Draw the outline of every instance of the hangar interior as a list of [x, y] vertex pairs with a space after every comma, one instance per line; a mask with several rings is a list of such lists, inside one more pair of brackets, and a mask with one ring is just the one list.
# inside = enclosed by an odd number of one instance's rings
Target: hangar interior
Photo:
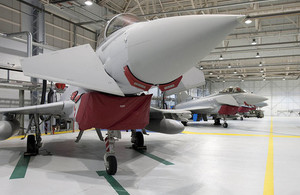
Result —
[[[1, 49], [1, 90], [2, 96], [0, 100], [1, 107], [13, 107], [18, 106], [19, 89], [25, 89], [25, 105], [30, 103], [29, 89], [31, 84], [29, 77], [24, 77], [20, 70], [20, 58], [26, 57], [26, 44], [18, 38], [9, 38], [4, 34], [26, 31], [33, 32], [34, 40], [33, 55], [71, 47], [76, 45], [89, 44], [95, 49], [97, 45], [97, 38], [103, 31], [107, 21], [115, 15], [119, 13], [127, 12], [135, 14], [149, 20], [166, 17], [194, 14], [237, 14], [246, 15], [253, 22], [239, 25], [225, 40], [206, 57], [198, 63], [198, 68], [204, 72], [206, 80], [206, 85], [190, 91], [193, 96], [202, 96], [214, 93], [230, 86], [239, 86], [247, 91], [263, 95], [269, 98], [267, 102], [269, 106], [265, 110], [265, 115], [272, 115], [289, 116], [289, 113], [282, 112], [300, 107], [299, 84], [299, 2], [295, 0], [281, 1], [259, 1], [255, 3], [248, 1], [177, 1], [173, 2], [167, 1], [121, 1], [117, 0], [103, 1], [97, 1], [91, 6], [86, 6], [83, 1], [20, 1], [16, 0], [8, 1], [2, 0], [0, 7], [1, 11], [0, 15]], [[161, 96], [156, 91], [155, 96]], [[22, 36], [23, 40], [27, 37]]]
[[[188, 95], [202, 97], [216, 93], [230, 86], [238, 86], [246, 91], [266, 97], [268, 105], [263, 108], [266, 117], [262, 120], [253, 118], [243, 121], [232, 121], [225, 133], [223, 128], [215, 127], [210, 124], [202, 124], [199, 128], [197, 122], [191, 122], [182, 134], [169, 136], [155, 133], [145, 139], [149, 149], [142, 154], [127, 149], [130, 144], [130, 135], [122, 132], [123, 139], [118, 144], [116, 149], [119, 156], [119, 175], [110, 178], [100, 171], [106, 169], [99, 161], [105, 152], [102, 143], [94, 139], [96, 134], [92, 131], [87, 132], [79, 146], [74, 144], [75, 133], [42, 137], [45, 144], [43, 154], [30, 159], [27, 177], [38, 186], [43, 186], [46, 181], [57, 187], [44, 187], [45, 193], [72, 194], [94, 194], [100, 191], [106, 194], [266, 194], [284, 194], [300, 194], [298, 184], [300, 173], [298, 168], [300, 153], [296, 149], [299, 145], [299, 114], [292, 109], [300, 109], [300, 2], [296, 0], [174, 0], [92, 0], [93, 4], [89, 6], [85, 4], [85, 0], [0, 0], [0, 109], [38, 104], [41, 98], [42, 80], [31, 78], [23, 75], [20, 60], [29, 56], [27, 40], [28, 34], [19, 32], [31, 32], [33, 37], [32, 56], [81, 45], [89, 44], [93, 49], [97, 48], [99, 35], [103, 32], [106, 24], [114, 15], [122, 13], [131, 13], [148, 20], [177, 16], [191, 15], [228, 14], [246, 15], [246, 22], [241, 24], [206, 57], [195, 66], [204, 73], [206, 84], [189, 90]], [[27, 144], [14, 139], [0, 143], [0, 180], [5, 186], [3, 190], [4, 194], [32, 192], [28, 185], [28, 180], [11, 180], [13, 167], [18, 167], [21, 152]], [[152, 105], [161, 106], [162, 93], [155, 87], [149, 91], [153, 94]], [[176, 104], [176, 96], [169, 96], [167, 100], [168, 108]], [[171, 162], [171, 166], [165, 165], [162, 161]], [[30, 119], [25, 116], [25, 127]], [[119, 186], [110, 182], [118, 180]], [[62, 94], [57, 90], [57, 98]], [[55, 85], [48, 81], [48, 86]], [[15, 184], [20, 186], [17, 190]]]

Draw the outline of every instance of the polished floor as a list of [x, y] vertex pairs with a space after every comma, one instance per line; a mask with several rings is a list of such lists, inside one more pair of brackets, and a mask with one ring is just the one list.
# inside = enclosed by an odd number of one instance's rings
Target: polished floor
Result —
[[124, 194], [167, 194], [236, 195], [287, 194], [296, 195], [300, 194], [300, 117], [289, 118], [285, 117], [267, 117], [262, 119], [251, 118], [242, 120], [229, 120], [227, 130], [220, 126], [215, 126], [210, 122], [190, 122], [184, 133], [176, 135], [168, 135], [153, 133], [145, 137], [145, 143], [149, 149], [143, 153], [130, 149], [130, 133], [122, 132], [122, 139], [116, 143], [116, 153], [118, 161], [118, 173], [113, 176], [106, 175], [103, 162], [104, 148], [104, 143], [99, 141], [95, 131], [88, 131], [84, 133], [81, 141], [77, 145], [74, 141], [78, 133], [43, 136], [43, 145], [41, 155], [24, 159], [22, 155], [25, 151], [26, 141], [15, 139], [0, 142], [0, 177], [1, 189], [0, 194]]

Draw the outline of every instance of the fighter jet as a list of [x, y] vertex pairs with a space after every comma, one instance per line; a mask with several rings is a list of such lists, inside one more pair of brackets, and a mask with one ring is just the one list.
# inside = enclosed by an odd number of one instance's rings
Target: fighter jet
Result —
[[[218, 93], [205, 97], [194, 100], [191, 100], [191, 97], [188, 97], [186, 93], [184, 94], [180, 94], [181, 101], [185, 99], [189, 99], [189, 101], [183, 102], [176, 105], [175, 109], [187, 110], [203, 118], [204, 121], [207, 121], [207, 115], [213, 116], [214, 121], [215, 121], [214, 125], [220, 125], [220, 119], [223, 118], [224, 120], [223, 127], [227, 129], [228, 125], [225, 118], [229, 115], [234, 115], [238, 112], [239, 108], [243, 105], [253, 105], [260, 102], [267, 100], [267, 98], [250, 93], [248, 93], [244, 90], [238, 87], [230, 87], [223, 90]], [[183, 122], [184, 125], [187, 125], [186, 122]]]
[[[114, 146], [116, 138], [121, 138], [120, 129], [132, 130], [132, 141], [137, 148], [144, 147], [143, 134], [146, 134], [145, 129], [168, 134], [180, 133], [185, 127], [178, 121], [168, 118], [168, 115], [190, 115], [189, 111], [168, 111], [150, 108], [151, 95], [142, 95], [142, 91], [147, 91], [153, 86], [158, 86], [161, 91], [165, 91], [176, 88], [186, 78], [185, 74], [191, 72], [204, 76], [202, 72], [193, 67], [214, 48], [234, 29], [245, 16], [227, 15], [192, 15], [166, 18], [149, 21], [144, 20], [132, 14], [119, 14], [111, 19], [104, 30], [103, 37], [99, 38], [99, 45], [95, 52], [89, 45], [84, 45], [57, 51], [25, 59], [21, 62], [24, 75], [71, 85], [77, 87], [69, 87], [63, 95], [61, 101], [40, 105], [17, 108], [1, 109], [0, 113], [4, 113], [4, 117], [0, 124], [0, 138], [5, 139], [13, 135], [19, 128], [19, 123], [15, 117], [19, 114], [34, 114], [29, 123], [29, 130], [32, 123], [36, 127], [35, 135], [29, 135], [27, 139], [27, 154], [36, 154], [41, 146], [41, 139], [39, 127], [39, 115], [53, 115], [62, 119], [72, 119], [78, 122], [80, 131], [76, 141], [80, 140], [82, 133], [89, 128], [95, 128], [100, 140], [105, 141], [106, 151], [104, 160], [107, 173], [111, 175], [115, 174], [117, 170], [117, 161], [115, 155]], [[105, 140], [99, 129], [108, 129]], [[142, 132], [135, 130], [142, 128]]]

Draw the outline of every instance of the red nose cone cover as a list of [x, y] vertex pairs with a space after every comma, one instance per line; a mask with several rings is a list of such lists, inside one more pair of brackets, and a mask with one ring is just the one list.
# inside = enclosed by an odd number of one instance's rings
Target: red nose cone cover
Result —
[[79, 129], [82, 130], [93, 128], [97, 128], [115, 130], [142, 129], [149, 123], [149, 117], [151, 97], [153, 95], [146, 95], [134, 97], [124, 97], [114, 96], [97, 92], [92, 92], [84, 94], [82, 97], [76, 117], [76, 121], [79, 123]]
[[218, 113], [220, 114], [227, 115], [234, 115], [238, 112], [238, 108], [240, 107], [227, 105], [222, 105]]

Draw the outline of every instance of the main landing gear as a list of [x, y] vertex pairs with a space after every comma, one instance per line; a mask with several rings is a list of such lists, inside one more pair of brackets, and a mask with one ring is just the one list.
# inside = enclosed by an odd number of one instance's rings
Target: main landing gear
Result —
[[228, 123], [227, 123], [225, 118], [223, 119], [224, 121], [223, 125], [221, 124], [220, 119], [221, 118], [216, 118], [215, 117], [214, 122], [215, 120], [214, 125], [222, 125], [225, 129], [226, 128], [228, 127]]
[[146, 131], [144, 129], [143, 132], [138, 131], [134, 130], [130, 130], [132, 131], [131, 138], [131, 142], [133, 143], [132, 148], [138, 150], [146, 150], [147, 148], [148, 147], [144, 146], [144, 139], [143, 134], [146, 134], [147, 135]]
[[[34, 134], [31, 134], [27, 136], [27, 151], [23, 154], [26, 156], [34, 156], [39, 154], [39, 149], [42, 145], [42, 141], [41, 134], [39, 126], [39, 117], [37, 114], [33, 114], [35, 115], [32, 115], [29, 122], [28, 129], [26, 133], [27, 134], [29, 130], [30, 130], [33, 125], [35, 130]], [[35, 123], [32, 125], [33, 121]], [[23, 140], [25, 138], [24, 136]]]

